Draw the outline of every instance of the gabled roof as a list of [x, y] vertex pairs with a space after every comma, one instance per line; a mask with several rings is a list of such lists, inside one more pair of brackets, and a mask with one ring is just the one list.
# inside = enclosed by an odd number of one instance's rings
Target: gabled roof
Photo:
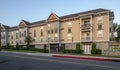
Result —
[[29, 25], [31, 23], [25, 20], [21, 20], [27, 24], [25, 25]]
[[19, 24], [20, 28], [22, 25], [22, 27], [26, 26], [30, 24], [29, 22], [25, 20], [21, 20]]
[[51, 12], [51, 13], [47, 19], [48, 20], [50, 20], [59, 19], [59, 18], [55, 13]]

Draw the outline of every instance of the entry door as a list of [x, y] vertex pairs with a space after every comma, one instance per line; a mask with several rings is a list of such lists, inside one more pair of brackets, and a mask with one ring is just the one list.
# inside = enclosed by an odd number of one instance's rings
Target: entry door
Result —
[[85, 45], [83, 46], [84, 54], [91, 54], [91, 45]]

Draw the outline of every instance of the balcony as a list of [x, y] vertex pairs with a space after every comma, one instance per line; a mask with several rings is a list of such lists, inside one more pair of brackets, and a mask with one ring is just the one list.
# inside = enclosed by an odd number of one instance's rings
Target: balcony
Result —
[[86, 37], [81, 37], [81, 42], [91, 42], [92, 41], [92, 37], [88, 36]]
[[81, 30], [84, 31], [90, 31], [91, 29], [91, 24], [89, 23], [82, 23], [81, 26]]
[[47, 42], [54, 42], [52, 43], [56, 42], [59, 42], [58, 38], [53, 38], [55, 39], [48, 39]]

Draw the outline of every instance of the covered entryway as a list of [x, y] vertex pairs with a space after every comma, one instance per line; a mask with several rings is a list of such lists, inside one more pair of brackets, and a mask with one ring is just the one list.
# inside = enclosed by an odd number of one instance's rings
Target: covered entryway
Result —
[[84, 54], [91, 54], [91, 45], [89, 44], [84, 44], [83, 46]]
[[64, 46], [63, 45], [59, 46], [59, 44], [50, 44], [50, 53], [57, 53], [62, 51]]

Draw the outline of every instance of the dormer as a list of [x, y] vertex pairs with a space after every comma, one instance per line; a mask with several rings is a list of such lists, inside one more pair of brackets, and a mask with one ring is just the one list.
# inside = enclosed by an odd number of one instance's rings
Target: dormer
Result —
[[30, 23], [29, 22], [25, 20], [21, 20], [20, 24], [19, 22], [19, 27], [25, 27], [29, 25]]
[[55, 13], [51, 12], [51, 13], [47, 19], [47, 22], [50, 22], [59, 21], [59, 18]]

